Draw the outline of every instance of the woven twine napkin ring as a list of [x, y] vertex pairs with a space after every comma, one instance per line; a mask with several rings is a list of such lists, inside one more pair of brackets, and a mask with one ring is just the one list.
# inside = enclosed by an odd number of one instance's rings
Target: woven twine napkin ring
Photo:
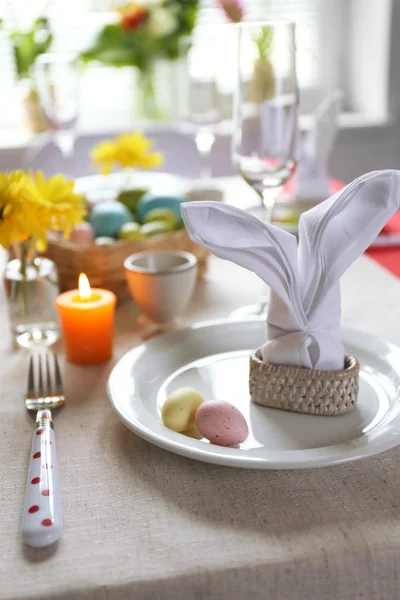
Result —
[[250, 356], [250, 392], [252, 401], [263, 406], [306, 414], [332, 416], [344, 414], [353, 410], [358, 399], [359, 376], [360, 365], [353, 356], [345, 356], [345, 368], [337, 371], [315, 370], [306, 368], [267, 364], [262, 361], [261, 350], [257, 350]]

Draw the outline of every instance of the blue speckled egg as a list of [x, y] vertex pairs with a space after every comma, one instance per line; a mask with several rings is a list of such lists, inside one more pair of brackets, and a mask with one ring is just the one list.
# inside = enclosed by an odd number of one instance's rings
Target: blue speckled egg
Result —
[[141, 198], [137, 206], [136, 215], [139, 221], [143, 222], [146, 214], [151, 210], [158, 208], [167, 208], [173, 211], [182, 223], [182, 218], [180, 208], [180, 204], [188, 200], [186, 198], [178, 196], [158, 196], [147, 194]]
[[90, 222], [94, 230], [96, 237], [117, 237], [118, 232], [124, 224], [132, 221], [132, 217], [128, 209], [121, 203], [113, 201], [108, 201], [97, 204], [93, 208], [90, 217]]

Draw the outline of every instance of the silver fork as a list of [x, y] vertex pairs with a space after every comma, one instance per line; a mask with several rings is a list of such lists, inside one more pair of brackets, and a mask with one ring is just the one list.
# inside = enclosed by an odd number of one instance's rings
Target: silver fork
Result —
[[36, 411], [36, 425], [33, 437], [26, 491], [24, 511], [22, 519], [22, 535], [24, 543], [35, 548], [48, 546], [60, 538], [62, 531], [62, 513], [61, 509], [55, 438], [52, 420], [51, 409], [63, 406], [65, 400], [59, 366], [56, 356], [47, 354], [30, 355], [27, 390], [25, 405], [29, 411]]

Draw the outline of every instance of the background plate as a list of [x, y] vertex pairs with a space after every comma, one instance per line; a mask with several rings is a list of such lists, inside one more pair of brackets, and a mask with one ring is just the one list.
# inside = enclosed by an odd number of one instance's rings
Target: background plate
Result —
[[156, 195], [171, 195], [184, 196], [189, 188], [189, 180], [182, 177], [178, 177], [168, 173], [158, 172], [148, 172], [134, 171], [131, 173], [112, 173], [107, 176], [97, 175], [79, 178], [75, 181], [75, 191], [85, 195], [89, 201], [109, 200], [113, 200], [122, 189], [146, 189], [150, 193]]
[[[348, 353], [355, 355], [361, 362], [359, 403], [351, 414], [335, 417], [309, 416], [260, 407], [249, 402], [248, 381], [248, 359], [252, 349], [261, 346], [265, 337], [265, 322], [258, 319], [242, 321], [228, 320], [196, 324], [189, 328], [176, 331], [152, 340], [128, 352], [114, 368], [109, 379], [108, 392], [112, 406], [123, 423], [141, 437], [167, 450], [195, 459], [222, 465], [264, 469], [287, 469], [325, 466], [362, 459], [396, 446], [400, 440], [400, 405], [399, 401], [400, 377], [400, 347], [361, 332], [344, 330], [341, 337]], [[248, 440], [236, 448], [224, 448], [210, 444], [205, 440], [174, 432], [163, 426], [160, 420], [160, 408], [169, 393], [182, 385], [197, 388], [206, 398], [226, 400], [236, 405], [246, 417], [250, 432]]]

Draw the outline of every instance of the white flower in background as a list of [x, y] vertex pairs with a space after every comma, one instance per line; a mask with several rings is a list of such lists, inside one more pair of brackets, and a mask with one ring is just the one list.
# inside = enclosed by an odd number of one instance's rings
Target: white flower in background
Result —
[[165, 37], [169, 35], [175, 31], [178, 26], [178, 22], [176, 18], [173, 13], [169, 10], [165, 8], [160, 7], [151, 10], [148, 22], [148, 30], [151, 36], [156, 37]]

